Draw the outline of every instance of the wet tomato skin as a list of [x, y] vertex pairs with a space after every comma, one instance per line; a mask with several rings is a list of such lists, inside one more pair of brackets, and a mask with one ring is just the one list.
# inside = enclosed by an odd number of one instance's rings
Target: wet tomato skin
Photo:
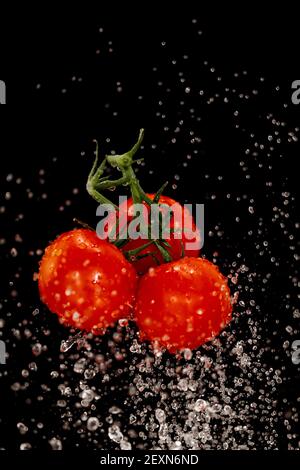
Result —
[[63, 323], [83, 330], [92, 331], [97, 334], [103, 332], [105, 328], [111, 325], [118, 319], [129, 316], [133, 303], [136, 289], [137, 278], [135, 270], [116, 247], [109, 243], [98, 238], [95, 232], [85, 229], [75, 229], [61, 235], [47, 247], [40, 264], [38, 282], [41, 299], [49, 308], [52, 312], [57, 314]]
[[143, 339], [147, 339], [158, 346], [167, 348], [172, 354], [184, 349], [195, 349], [219, 334], [220, 332], [231, 320], [232, 308], [227, 280], [213, 263], [201, 258], [191, 258], [186, 257], [174, 262], [168, 263], [152, 269], [140, 279], [135, 308], [135, 316]]
[[[175, 205], [184, 215], [181, 220], [182, 228], [184, 225], [184, 221], [191, 226], [196, 235], [192, 238], [188, 239], [184, 231], [182, 231], [182, 239], [176, 239], [172, 231], [175, 227], [174, 221], [174, 217], [171, 217], [170, 224], [170, 237], [164, 239], [171, 245], [165, 247], [168, 252], [171, 256], [173, 261], [180, 259], [183, 255], [183, 249], [185, 256], [197, 257], [200, 252], [200, 233], [197, 229], [193, 218], [188, 209], [180, 205], [178, 202], [167, 196], [162, 195], [159, 200], [159, 204], [163, 204], [167, 206], [171, 206]], [[156, 244], [152, 244], [147, 247], [138, 253], [138, 255], [149, 255], [140, 258], [136, 257], [131, 260], [139, 275], [147, 272], [149, 268], [154, 267], [165, 262], [164, 261], [163, 256], [155, 245]], [[122, 251], [135, 250], [146, 244], [150, 240], [138, 238], [134, 240], [130, 240], [121, 249]], [[127, 204], [121, 204], [119, 208], [121, 218], [127, 209], [128, 220], [133, 220], [131, 209], [134, 203], [131, 197], [127, 202]], [[149, 205], [143, 201], [143, 205], [145, 210], [143, 216], [145, 222], [149, 224], [150, 217], [149, 214]], [[187, 248], [187, 244], [197, 241], [198, 245], [198, 248]], [[152, 201], [156, 194], [146, 194]], [[120, 224], [120, 228], [122, 228], [122, 224]], [[154, 255], [154, 257], [150, 255], [150, 253]]]

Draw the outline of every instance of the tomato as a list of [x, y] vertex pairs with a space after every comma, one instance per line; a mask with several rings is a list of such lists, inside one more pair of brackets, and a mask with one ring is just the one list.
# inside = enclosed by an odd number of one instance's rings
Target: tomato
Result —
[[140, 279], [135, 308], [135, 316], [143, 339], [147, 339], [158, 345], [167, 348], [171, 353], [184, 349], [194, 349], [216, 336], [231, 319], [232, 308], [229, 288], [227, 284], [227, 280], [213, 263], [201, 258], [190, 258], [186, 257], [177, 261], [165, 264], [152, 269]]
[[42, 301], [48, 306], [51, 311], [59, 315], [62, 322], [70, 326], [96, 333], [102, 333], [106, 327], [113, 324], [116, 320], [128, 316], [132, 306], [136, 288], [137, 278], [135, 270], [118, 249], [106, 241], [100, 240], [92, 230], [82, 229], [77, 229], [63, 234], [47, 247], [40, 264], [39, 275], [39, 288]]
[[[170, 231], [168, 236], [163, 239], [169, 244], [162, 247], [167, 250], [173, 261], [180, 259], [183, 255], [187, 256], [198, 257], [200, 250], [200, 233], [188, 209], [169, 197], [162, 195], [159, 199], [159, 204], [165, 204], [165, 209], [162, 205], [161, 211], [162, 215], [165, 212], [167, 207], [173, 206], [174, 212], [179, 211], [180, 217], [176, 220], [173, 213], [170, 218]], [[164, 259], [162, 254], [156, 245], [153, 243], [140, 251], [136, 256], [132, 256], [131, 261], [139, 274], [145, 273], [150, 268], [158, 265], [164, 263]], [[122, 203], [119, 207], [119, 218], [121, 222], [127, 211], [127, 217], [130, 222], [133, 218], [133, 201], [131, 197], [127, 202]], [[135, 250], [145, 245], [151, 240], [148, 239], [138, 238], [129, 240], [121, 249], [122, 251]], [[143, 202], [144, 211], [143, 212], [143, 219], [147, 228], [150, 228], [150, 206], [145, 202]], [[194, 235], [189, 239], [187, 233], [189, 229], [193, 229]], [[152, 201], [155, 196], [154, 194], [146, 194]], [[124, 228], [124, 223], [120, 222], [119, 231]], [[194, 243], [197, 247], [190, 248], [187, 244]], [[180, 235], [180, 239], [176, 238], [175, 229]], [[181, 228], [177, 228], [178, 222]]]

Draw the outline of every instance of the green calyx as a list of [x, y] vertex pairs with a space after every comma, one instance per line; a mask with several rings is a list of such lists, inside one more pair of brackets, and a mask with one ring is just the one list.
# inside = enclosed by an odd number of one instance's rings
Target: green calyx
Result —
[[[153, 200], [149, 198], [141, 186], [132, 166], [138, 161], [133, 158], [141, 146], [144, 136], [144, 129], [141, 129], [137, 141], [129, 151], [120, 155], [106, 155], [99, 165], [99, 152], [98, 143], [96, 140], [96, 154], [94, 163], [88, 177], [86, 188], [91, 197], [101, 204], [111, 204], [114, 208], [118, 210], [117, 206], [105, 196], [103, 195], [103, 191], [112, 190], [119, 186], [129, 186], [134, 204], [144, 202], [148, 205], [157, 204], [168, 182], [165, 183], [157, 192]], [[129, 250], [124, 252], [128, 259], [139, 258], [146, 256], [153, 256], [158, 263], [158, 261], [153, 252], [148, 253], [138, 254], [153, 243], [157, 248], [157, 253], [160, 253], [166, 263], [173, 260], [166, 247], [169, 245], [162, 237], [162, 228], [160, 223], [159, 232], [160, 234], [159, 239], [155, 240], [150, 239], [147, 243], [135, 250]], [[106, 173], [109, 166], [118, 170], [123, 174], [120, 178], [113, 180]], [[122, 248], [129, 240], [116, 240], [115, 245]], [[149, 225], [140, 228], [149, 233]]]

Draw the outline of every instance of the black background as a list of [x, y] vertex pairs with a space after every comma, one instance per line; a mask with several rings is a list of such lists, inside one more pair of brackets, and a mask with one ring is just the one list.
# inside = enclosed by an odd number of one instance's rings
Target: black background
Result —
[[[1, 107], [0, 167], [1, 171], [1, 196], [12, 190], [12, 198], [5, 203], [6, 211], [1, 220], [1, 235], [8, 241], [1, 249], [2, 296], [6, 311], [15, 311], [7, 320], [9, 332], [21, 321], [15, 314], [31, 319], [31, 311], [39, 305], [37, 289], [32, 280], [40, 255], [27, 256], [30, 250], [42, 249], [59, 233], [73, 227], [73, 216], [95, 224], [95, 204], [85, 192], [85, 180], [92, 161], [93, 139], [97, 137], [104, 152], [126, 150], [135, 139], [140, 127], [146, 128], [144, 155], [148, 164], [139, 171], [145, 190], [157, 189], [166, 179], [170, 181], [169, 194], [182, 202], [205, 202], [205, 229], [207, 233], [222, 219], [226, 235], [205, 243], [204, 254], [211, 259], [215, 251], [220, 251], [218, 262], [229, 273], [230, 262], [239, 250], [246, 254], [245, 263], [262, 277], [274, 267], [267, 257], [258, 257], [253, 240], [246, 235], [260, 216], [264, 219], [267, 239], [272, 240], [272, 255], [279, 260], [266, 291], [256, 292], [256, 300], [262, 307], [257, 320], [265, 323], [265, 340], [272, 338], [272, 347], [281, 351], [287, 322], [281, 320], [287, 292], [297, 304], [297, 291], [292, 289], [288, 276], [298, 274], [298, 265], [291, 262], [289, 244], [279, 228], [269, 221], [272, 206], [277, 204], [283, 191], [291, 191], [294, 198], [290, 214], [293, 224], [299, 215], [298, 174], [299, 143], [288, 143], [288, 133], [280, 129], [281, 142], [260, 170], [255, 159], [248, 161], [250, 179], [246, 179], [240, 162], [252, 132], [256, 141], [265, 143], [272, 125], [266, 116], [271, 113], [291, 130], [300, 125], [300, 108], [291, 103], [291, 82], [299, 78], [297, 19], [292, 11], [266, 13], [241, 11], [236, 18], [228, 12], [226, 17], [217, 6], [214, 14], [200, 14], [187, 6], [165, 13], [150, 4], [125, 16], [119, 7], [114, 14], [98, 13], [91, 8], [66, 14], [54, 9], [35, 10], [32, 22], [21, 21], [21, 15], [7, 28], [2, 29], [1, 77], [7, 84], [7, 107]], [[33, 402], [26, 407], [26, 398], [17, 398], [8, 388], [20, 378], [20, 371], [30, 361], [30, 349], [25, 338], [17, 342], [7, 364], [6, 388], [0, 388], [5, 395], [1, 401], [5, 409], [3, 424], [4, 448], [19, 449], [20, 439], [15, 422], [41, 417], [54, 434], [59, 432], [59, 417], [52, 407], [58, 396], [47, 395], [43, 402], [37, 403], [31, 395], [40, 393], [40, 383], [47, 383], [49, 372], [58, 360], [59, 344], [66, 333], [43, 308], [41, 314], [34, 319], [33, 333], [39, 337], [44, 325], [51, 328], [47, 356], [52, 358], [51, 365], [45, 359], [27, 393]], [[277, 363], [270, 350], [269, 364], [285, 368], [286, 381], [278, 390], [279, 400], [284, 397], [293, 405], [299, 393], [299, 369], [280, 352]], [[244, 216], [252, 196], [257, 201], [255, 219]], [[30, 441], [37, 449], [48, 445], [41, 435], [32, 433]], [[279, 448], [287, 448], [287, 436], [279, 424]], [[226, 193], [248, 196], [243, 202], [226, 201]], [[24, 178], [20, 185], [5, 181], [8, 173]], [[226, 86], [240, 90], [224, 103]], [[16, 289], [22, 306], [16, 309], [16, 299], [11, 297], [12, 287]], [[63, 445], [69, 450], [79, 439], [74, 435]], [[263, 450], [264, 444], [260, 444], [260, 424], [257, 423], [256, 445]], [[14, 241], [15, 233], [21, 233], [24, 242], [18, 247]], [[17, 246], [19, 253], [15, 259], [11, 259], [10, 248]], [[206, 100], [217, 93], [221, 96], [210, 105]], [[191, 130], [202, 140], [191, 143]], [[187, 154], [193, 155], [186, 168], [182, 166]], [[126, 378], [115, 377], [116, 384], [123, 379], [126, 396]], [[242, 222], [235, 227], [234, 218], [241, 215]], [[179, 120], [183, 120], [180, 133], [175, 134]], [[249, 101], [239, 97], [239, 93], [251, 95]], [[24, 220], [15, 221], [19, 213], [24, 213]], [[28, 199], [28, 189], [34, 192], [33, 200]], [[13, 277], [18, 269], [21, 275], [19, 280]], [[80, 193], [73, 195], [73, 188], [78, 188]], [[111, 401], [115, 404], [116, 397], [112, 392]], [[205, 91], [204, 96], [199, 95], [200, 88]], [[272, 189], [265, 184], [272, 180]], [[80, 446], [90, 446], [85, 440]], [[64, 202], [71, 199], [70, 207]], [[216, 202], [210, 198], [217, 194]], [[117, 399], [122, 403], [122, 393]], [[165, 114], [165, 120], [157, 112]]]

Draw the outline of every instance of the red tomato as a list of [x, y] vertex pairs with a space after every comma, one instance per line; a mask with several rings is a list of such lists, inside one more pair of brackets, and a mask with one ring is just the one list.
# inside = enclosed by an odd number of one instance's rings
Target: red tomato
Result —
[[112, 324], [118, 319], [128, 316], [132, 306], [136, 288], [137, 277], [135, 270], [116, 247], [98, 238], [95, 232], [85, 229], [77, 229], [63, 234], [47, 247], [41, 262], [39, 272], [39, 288], [42, 301], [47, 304], [50, 310], [61, 317], [62, 322], [74, 327], [96, 333], [102, 333], [105, 328]]
[[142, 337], [168, 349], [172, 353], [184, 349], [194, 349], [216, 336], [231, 319], [232, 308], [229, 289], [226, 278], [222, 275], [214, 264], [202, 258], [183, 258], [178, 261], [162, 265], [156, 268], [150, 269], [148, 273], [140, 279], [135, 309], [135, 315]]
[[[170, 246], [163, 246], [171, 256], [173, 261], [179, 259], [184, 256], [198, 257], [200, 250], [200, 233], [195, 224], [193, 218], [188, 209], [169, 197], [162, 195], [159, 200], [159, 204], [163, 204], [169, 207], [173, 206], [175, 210], [179, 211], [180, 216], [178, 219], [181, 229], [176, 226], [177, 221], [173, 214], [170, 218], [170, 233], [168, 237], [164, 238]], [[160, 264], [164, 263], [164, 258], [157, 246], [153, 243], [141, 251], [135, 256], [133, 256], [131, 261], [140, 275], [147, 272], [150, 267], [154, 267]], [[120, 221], [126, 215], [126, 210], [128, 221], [133, 220], [133, 210], [132, 212], [133, 201], [131, 197], [128, 201], [120, 205], [119, 210]], [[134, 240], [130, 240], [126, 245], [121, 248], [122, 251], [135, 250], [148, 243], [149, 239], [138, 238]], [[150, 206], [145, 202], [143, 202], [144, 209], [143, 216], [146, 227], [150, 228]], [[198, 247], [192, 249], [187, 247], [187, 243], [197, 242]], [[195, 234], [192, 238], [188, 238], [187, 231], [191, 227]], [[154, 194], [146, 194], [152, 201], [155, 196]], [[175, 230], [180, 234], [181, 239], [176, 239]], [[120, 222], [119, 231], [124, 228], [124, 224]], [[160, 212], [164, 213], [164, 208], [162, 207]], [[148, 257], [143, 255], [148, 254]], [[142, 254], [142, 258], [139, 258]]]

